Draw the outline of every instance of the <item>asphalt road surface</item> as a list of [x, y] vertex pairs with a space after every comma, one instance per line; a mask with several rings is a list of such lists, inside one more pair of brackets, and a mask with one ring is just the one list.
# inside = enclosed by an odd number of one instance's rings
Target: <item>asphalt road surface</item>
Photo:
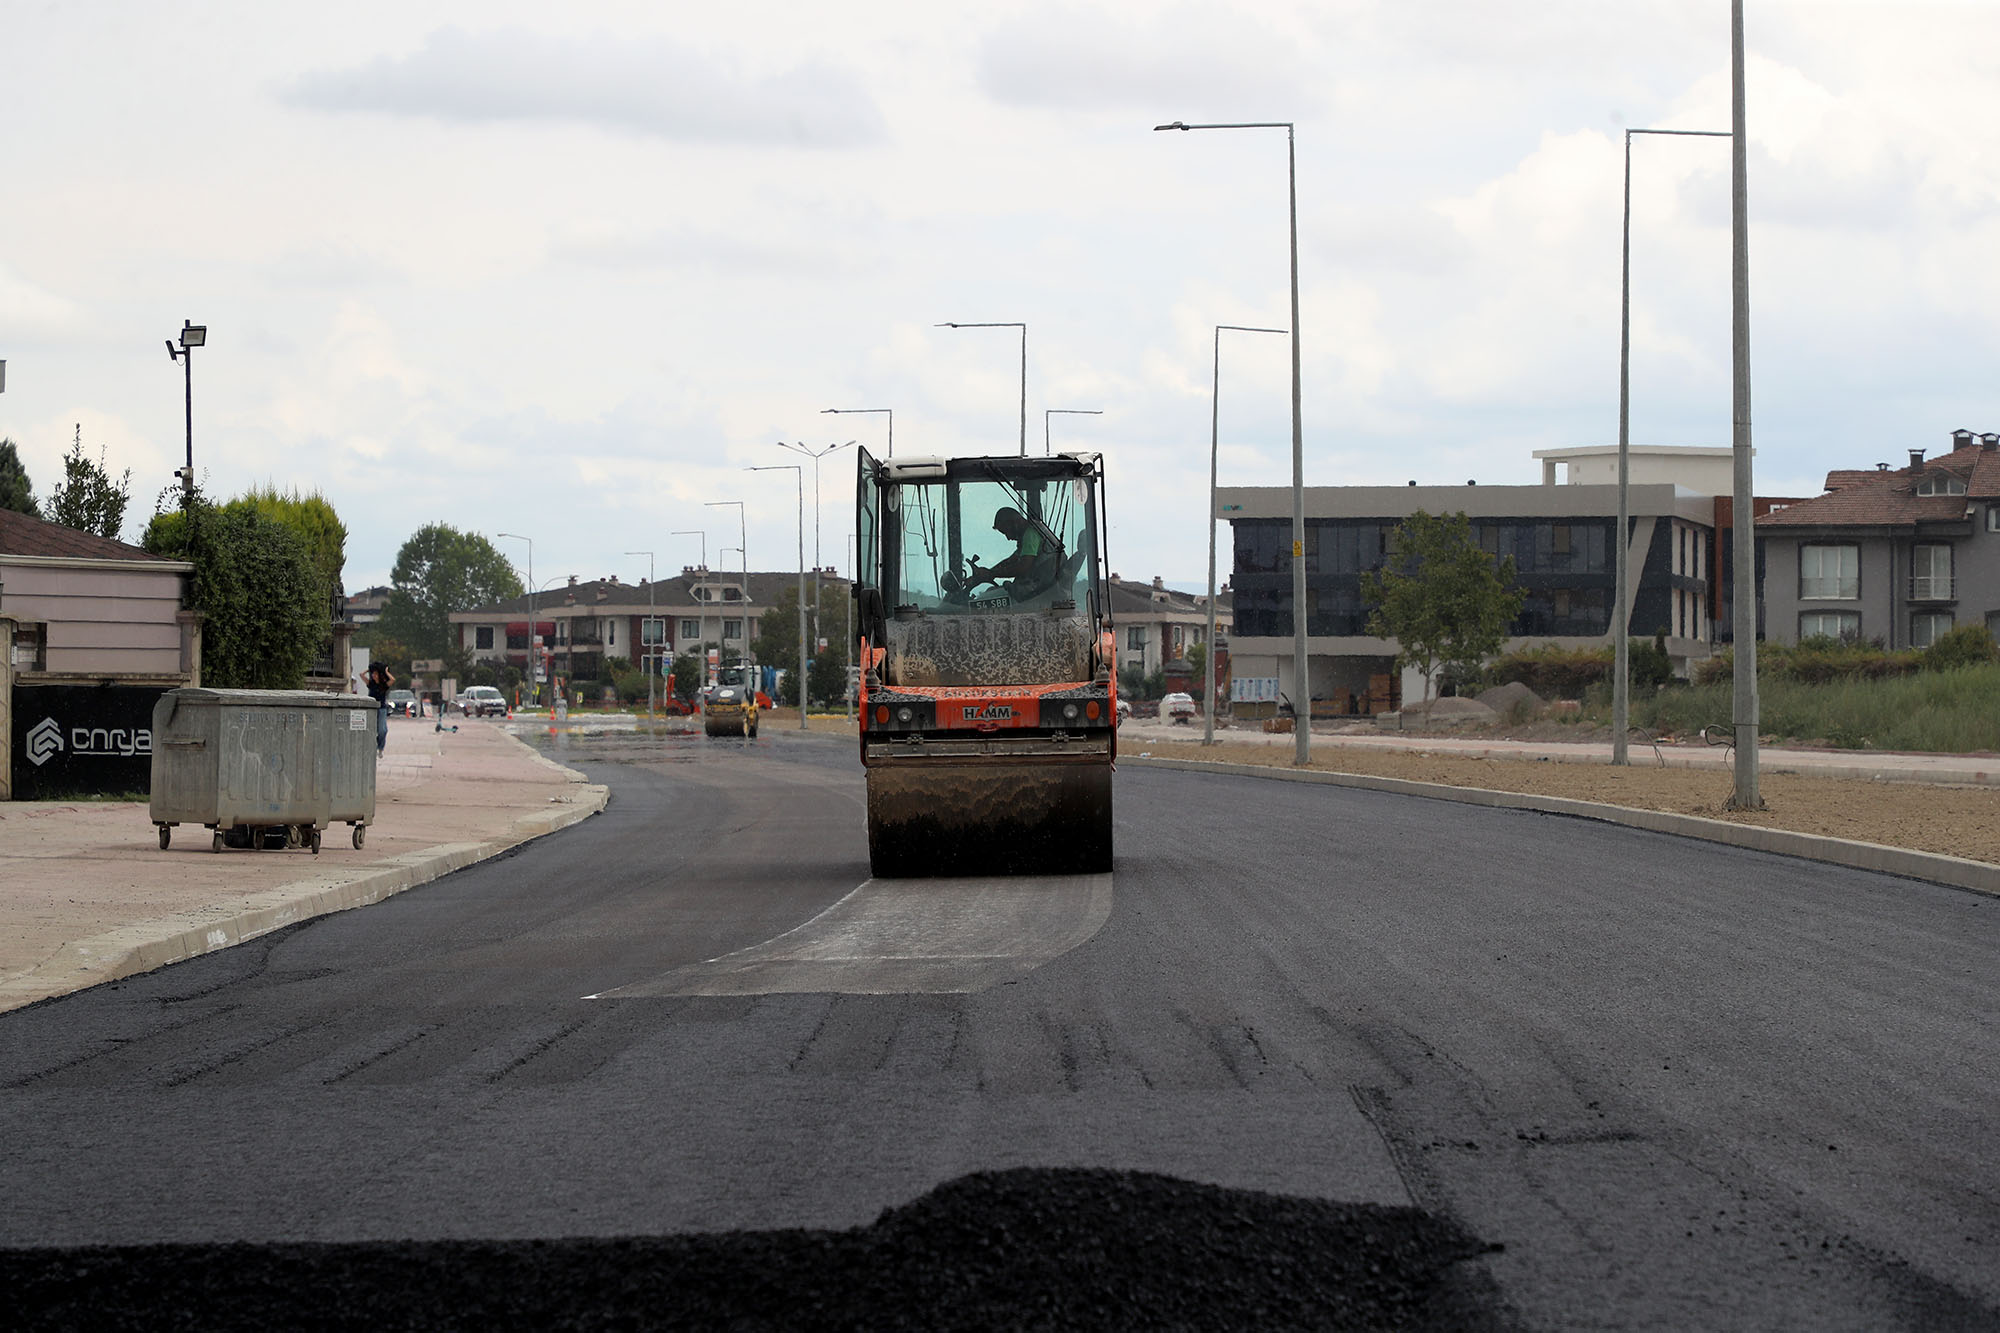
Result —
[[767, 732], [756, 742], [622, 736], [571, 740], [558, 756], [613, 788], [603, 816], [382, 904], [301, 925], [225, 952], [0, 1017], [0, 1286], [28, 1295], [41, 1323], [226, 1324], [228, 1312], [282, 1316], [307, 1292], [324, 1324], [358, 1326], [442, 1300], [463, 1324], [584, 1322], [592, 1301], [636, 1301], [658, 1322], [847, 1327], [1027, 1325], [2000, 1328], [2000, 902], [1965, 892], [1562, 818], [1273, 781], [1120, 768], [1115, 873], [1065, 880], [869, 883], [858, 769], [849, 743]]

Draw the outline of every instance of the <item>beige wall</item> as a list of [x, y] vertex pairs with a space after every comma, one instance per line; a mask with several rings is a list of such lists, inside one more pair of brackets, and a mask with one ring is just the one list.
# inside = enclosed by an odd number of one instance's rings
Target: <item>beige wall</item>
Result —
[[165, 675], [183, 672], [182, 633], [179, 621], [184, 573], [191, 567], [179, 562], [142, 563], [14, 556], [0, 558], [0, 583], [4, 583], [5, 612], [10, 619], [47, 624], [45, 670], [52, 672]]

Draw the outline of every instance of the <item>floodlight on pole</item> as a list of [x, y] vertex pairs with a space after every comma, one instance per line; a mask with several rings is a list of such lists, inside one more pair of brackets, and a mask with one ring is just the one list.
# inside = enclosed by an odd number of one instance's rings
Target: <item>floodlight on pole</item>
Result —
[[171, 358], [182, 362], [184, 369], [186, 425], [186, 462], [181, 474], [183, 485], [183, 509], [190, 510], [193, 502], [194, 476], [192, 457], [192, 424], [191, 353], [194, 348], [205, 346], [206, 325], [196, 326], [185, 318], [178, 349], [172, 339], [166, 341]]
[[1217, 635], [1216, 534], [1219, 440], [1219, 391], [1220, 333], [1225, 330], [1283, 334], [1289, 330], [1244, 326], [1216, 325], [1214, 337], [1214, 366], [1212, 386], [1211, 472], [1207, 523], [1208, 549], [1207, 623], [1204, 722], [1204, 745], [1214, 745], [1214, 713], [1217, 706], [1215, 664]]
[[1189, 124], [1178, 121], [1154, 127], [1155, 131], [1180, 130], [1283, 129], [1287, 136], [1288, 180], [1289, 184], [1293, 493], [1293, 597], [1295, 690], [1304, 702], [1294, 701], [1296, 742], [1295, 765], [1309, 765], [1311, 700], [1304, 566], [1305, 538], [1301, 390], [1300, 314], [1294, 123], [1274, 122]]
[[875, 409], [830, 409], [823, 409], [821, 414], [884, 414], [887, 418], [887, 438], [886, 457], [893, 458], [893, 410], [885, 408]]
[[1045, 409], [1045, 457], [1051, 456], [1051, 449], [1049, 425], [1049, 419], [1053, 414], [1103, 415], [1102, 410], [1090, 409]]
[[1021, 332], [1020, 409], [1019, 455], [1026, 457], [1025, 441], [1027, 361], [1026, 354], [1027, 324], [1020, 322], [944, 322], [935, 327], [962, 328], [980, 328], [1005, 327], [1018, 328]]

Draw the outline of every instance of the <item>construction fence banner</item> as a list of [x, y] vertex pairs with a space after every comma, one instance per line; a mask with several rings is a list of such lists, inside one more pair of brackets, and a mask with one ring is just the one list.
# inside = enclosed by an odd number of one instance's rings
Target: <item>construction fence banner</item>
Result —
[[83, 796], [144, 795], [150, 792], [153, 708], [165, 690], [160, 686], [17, 685], [12, 690], [10, 750], [11, 797], [16, 800], [50, 800]]
[[1230, 697], [1232, 702], [1274, 702], [1279, 698], [1278, 677], [1256, 677], [1236, 676], [1230, 682]]

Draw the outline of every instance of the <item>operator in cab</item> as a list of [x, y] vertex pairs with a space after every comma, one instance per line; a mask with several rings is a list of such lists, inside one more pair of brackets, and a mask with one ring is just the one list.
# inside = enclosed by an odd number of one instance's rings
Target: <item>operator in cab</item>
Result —
[[1016, 596], [1026, 596], [1045, 589], [1053, 582], [1063, 559], [1061, 542], [1044, 522], [1024, 516], [1014, 507], [1000, 507], [993, 516], [992, 527], [1016, 545], [1013, 552], [989, 568], [974, 567], [972, 583], [991, 582], [998, 584], [1001, 579], [1016, 579]]

